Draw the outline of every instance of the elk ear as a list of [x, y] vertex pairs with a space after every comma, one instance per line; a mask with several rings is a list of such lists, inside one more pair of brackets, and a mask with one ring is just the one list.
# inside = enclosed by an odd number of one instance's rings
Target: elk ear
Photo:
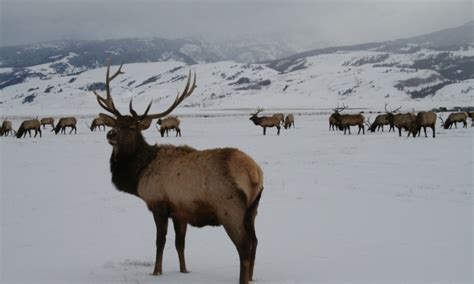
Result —
[[99, 113], [100, 118], [102, 118], [102, 119], [107, 126], [109, 127], [113, 127], [115, 126], [115, 122], [116, 120], [112, 117], [108, 115], [103, 113]]
[[138, 126], [140, 130], [145, 130], [149, 128], [151, 124], [152, 120], [147, 118], [144, 119], [138, 122]]

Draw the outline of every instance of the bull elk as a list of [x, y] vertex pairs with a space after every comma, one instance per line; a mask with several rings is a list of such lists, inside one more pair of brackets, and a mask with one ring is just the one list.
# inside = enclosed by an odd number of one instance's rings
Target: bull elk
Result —
[[[387, 114], [379, 114], [381, 115], [377, 115], [373, 123], [371, 123], [369, 128], [367, 129], [372, 132], [383, 130], [382, 131], [383, 133], [384, 129], [384, 125], [388, 125], [390, 124], [389, 119], [389, 115]], [[390, 132], [390, 129], [389, 130]]]
[[292, 114], [287, 114], [285, 118], [284, 124], [284, 128], [287, 129], [291, 128], [292, 125], [294, 129], [295, 128], [294, 119], [294, 115]]
[[46, 125], [51, 125], [51, 126], [54, 130], [54, 118], [50, 117], [46, 117], [48, 118], [42, 118], [40, 121], [40, 123], [44, 130], [46, 127]]
[[255, 125], [260, 126], [263, 128], [263, 135], [266, 135], [266, 128], [268, 127], [273, 128], [271, 127], [276, 127], [277, 129], [277, 136], [278, 134], [279, 136], [281, 127], [280, 126], [280, 118], [274, 116], [268, 117], [269, 116], [264, 116], [258, 117], [258, 115], [262, 110], [263, 112], [263, 108], [258, 108], [256, 112], [250, 115], [252, 116], [249, 118]]
[[12, 122], [8, 120], [4, 120], [0, 128], [0, 136], [8, 136], [9, 134], [14, 135], [15, 133], [12, 126]]
[[463, 124], [463, 128], [467, 128], [467, 120], [468, 114], [465, 112], [459, 112], [455, 113], [451, 113], [445, 121], [444, 124], [444, 129], [446, 129], [451, 128], [454, 123], [455, 128], [457, 128], [457, 122], [462, 122]]
[[91, 131], [96, 131], [96, 129], [101, 130], [101, 126], [102, 126], [104, 131], [106, 130], [105, 126], [106, 126], [102, 118], [101, 117], [97, 117], [93, 119], [90, 126], [86, 124], [90, 130]]
[[345, 135], [347, 130], [351, 135], [350, 126], [356, 126], [356, 124], [359, 128], [358, 135], [362, 129], [364, 135], [365, 133], [365, 128], [364, 123], [365, 117], [361, 114], [340, 114], [340, 112], [344, 110], [346, 106], [341, 107], [343, 108], [338, 108], [334, 109], [334, 118], [336, 123], [335, 124], [341, 131], [344, 130]]
[[26, 137], [26, 133], [28, 133], [31, 138], [31, 130], [34, 130], [35, 132], [34, 138], [35, 137], [36, 137], [39, 132], [40, 137], [42, 136], [40, 124], [40, 121], [36, 119], [32, 119], [34, 120], [26, 120], [22, 122], [16, 134], [16, 136], [17, 138]]
[[66, 127], [70, 127], [71, 129], [69, 133], [70, 134], [74, 131], [76, 135], [77, 133], [77, 129], [76, 127], [77, 121], [75, 117], [66, 117], [60, 119], [52, 131], [54, 131], [56, 135], [60, 132], [62, 133], [60, 134], [65, 134], [66, 132]]
[[144, 200], [148, 208], [152, 212], [157, 229], [156, 244], [156, 258], [153, 275], [162, 275], [162, 258], [165, 245], [168, 225], [168, 217], [172, 219], [176, 235], [175, 243], [178, 254], [181, 272], [187, 272], [184, 253], [187, 224], [198, 227], [222, 225], [238, 250], [240, 261], [240, 283], [246, 284], [252, 279], [257, 245], [254, 223], [260, 198], [263, 190], [263, 172], [257, 163], [249, 156], [237, 149], [231, 148], [197, 150], [188, 146], [158, 145], [149, 145], [141, 132], [148, 128], [153, 119], [162, 118], [169, 114], [186, 98], [191, 95], [196, 86], [196, 75], [192, 81], [190, 71], [185, 88], [168, 109], [160, 113], [148, 114], [151, 106], [151, 102], [141, 116], [133, 108], [131, 99], [129, 106], [130, 115], [122, 115], [115, 106], [110, 91], [110, 82], [122, 73], [122, 64], [112, 76], [108, 65], [106, 75], [105, 98], [94, 92], [99, 105], [110, 114], [99, 113], [106, 125], [112, 128], [107, 134], [107, 140], [113, 149], [110, 160], [110, 168], [112, 176], [112, 182], [118, 190], [134, 195]]
[[180, 121], [178, 118], [173, 116], [172, 116], [167, 117], [162, 119], [158, 119], [157, 124], [161, 126], [160, 127], [159, 131], [161, 135], [161, 137], [164, 137], [165, 132], [167, 137], [168, 137], [168, 131], [174, 129], [175, 129], [177, 138], [178, 134], [181, 138]]
[[394, 115], [394, 125], [398, 130], [400, 138], [402, 135], [401, 133], [402, 129], [409, 130], [409, 126], [410, 128], [416, 121], [416, 117], [414, 114], [410, 113], [407, 113], [403, 114], [398, 114]]

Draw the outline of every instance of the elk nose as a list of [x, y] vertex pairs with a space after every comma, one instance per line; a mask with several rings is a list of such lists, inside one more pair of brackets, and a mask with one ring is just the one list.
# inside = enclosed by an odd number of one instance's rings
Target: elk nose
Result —
[[117, 132], [113, 129], [111, 130], [107, 133], [107, 139], [112, 140], [116, 138], [117, 136]]

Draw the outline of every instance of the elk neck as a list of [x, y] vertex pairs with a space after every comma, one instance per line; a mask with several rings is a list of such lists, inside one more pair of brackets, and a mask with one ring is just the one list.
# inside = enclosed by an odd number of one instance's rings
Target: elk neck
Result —
[[145, 168], [156, 158], [157, 148], [148, 144], [140, 133], [137, 137], [135, 151], [131, 152], [126, 155], [120, 155], [113, 152], [110, 158], [110, 168], [112, 175], [112, 181], [116, 188], [121, 191], [138, 196], [137, 188], [140, 175]]

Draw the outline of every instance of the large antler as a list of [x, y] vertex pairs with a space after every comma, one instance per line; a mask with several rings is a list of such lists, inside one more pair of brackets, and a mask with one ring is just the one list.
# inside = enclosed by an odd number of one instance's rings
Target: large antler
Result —
[[[191, 71], [189, 71], [189, 73], [187, 83], [185, 88], [180, 95], [179, 93], [171, 106], [166, 110], [163, 112], [149, 115], [147, 114], [151, 106], [152, 102], [150, 102], [145, 112], [141, 117], [142, 118], [146, 118], [151, 120], [156, 118], [160, 118], [165, 116], [172, 112], [184, 99], [191, 95], [194, 90], [196, 87], [196, 74], [194, 74], [194, 79], [193, 77], [191, 81]], [[137, 116], [137, 113], [133, 110], [132, 106], [132, 102], [130, 100], [130, 111], [133, 116]]]
[[107, 67], [106, 78], [106, 98], [101, 97], [94, 89], [94, 93], [100, 106], [109, 112], [113, 114], [118, 117], [121, 116], [120, 112], [117, 110], [112, 99], [110, 89], [110, 82], [114, 79], [120, 74], [124, 74], [125, 73], [121, 71], [123, 64], [121, 64], [118, 70], [111, 76], [109, 76], [110, 72], [110, 61]]
[[340, 108], [339, 106], [334, 109], [332, 110], [337, 113], [341, 112], [348, 107], [343, 104], [342, 108], [341, 106]]
[[386, 113], [391, 114], [395, 113], [396, 112], [401, 109], [401, 106], [395, 109], [390, 111], [386, 109], [388, 108], [387, 107], [388, 103], [385, 103], [385, 109]]
[[258, 107], [256, 112], [255, 113], [251, 113], [252, 116], [257, 116], [261, 111], [262, 113], [263, 109], [264, 108]]

